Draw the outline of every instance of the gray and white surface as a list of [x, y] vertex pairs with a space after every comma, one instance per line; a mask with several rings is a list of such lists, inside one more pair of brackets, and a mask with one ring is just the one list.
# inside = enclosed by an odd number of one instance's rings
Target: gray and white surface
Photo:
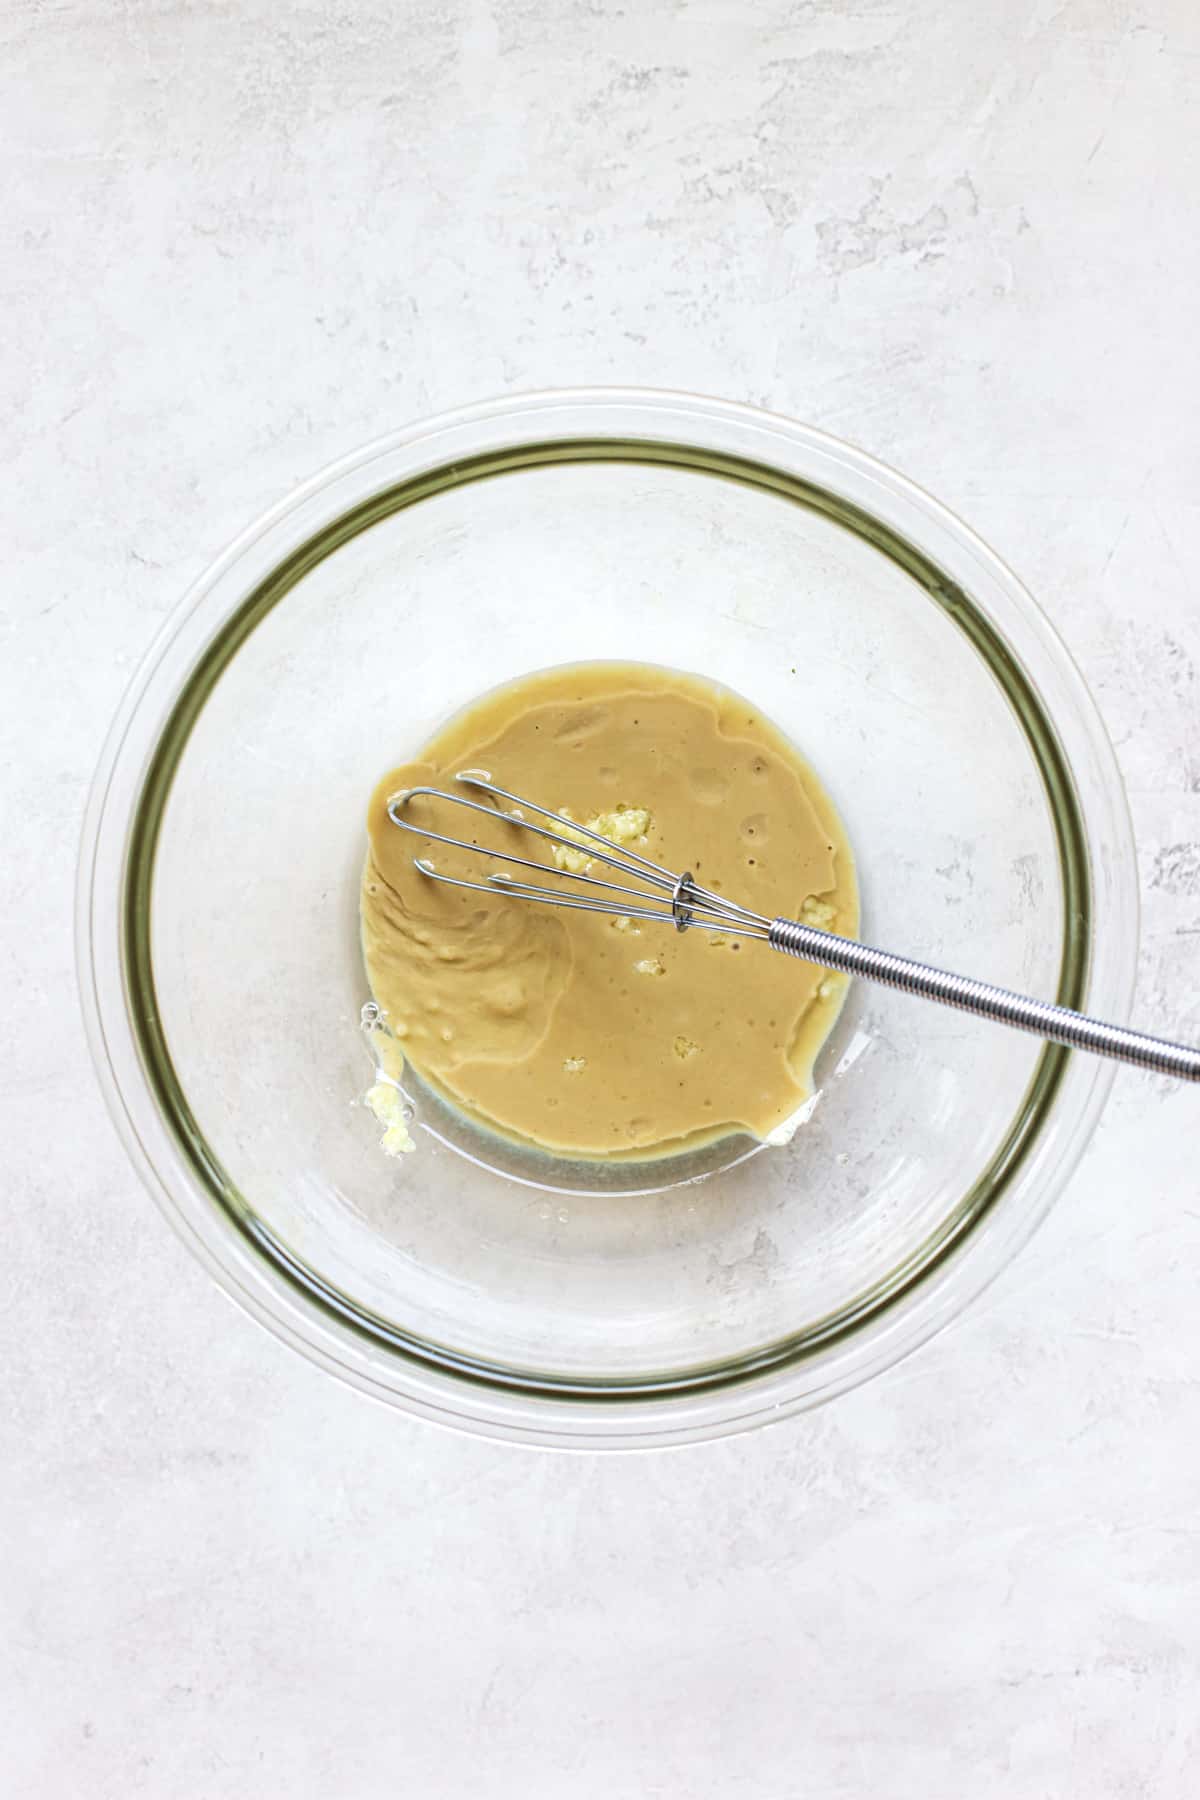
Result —
[[1074, 650], [1111, 726], [1134, 809], [1145, 901], [1138, 1020], [1200, 1041], [1200, 333], [1200, 14], [1191, 0], [709, 0], [385, 0], [281, 6], [261, 0], [9, 0], [0, 13], [0, 132], [4, 169], [2, 769], [0, 1130], [7, 1202], [0, 1268], [0, 1792], [16, 1797], [633, 1797], [1168, 1800], [1195, 1793], [1200, 1759], [1200, 1121], [1195, 1094], [1124, 1072], [1088, 1157], [1038, 1239], [976, 1312], [893, 1374], [816, 1416], [714, 1447], [641, 1458], [550, 1457], [463, 1440], [395, 1418], [311, 1370], [231, 1309], [168, 1231], [125, 1163], [91, 1077], [74, 1000], [70, 909], [79, 817], [101, 739], [129, 672], [188, 580], [255, 512], [330, 458], [411, 417], [507, 389], [607, 381], [684, 387], [762, 403], [852, 438], [910, 473], [971, 520], [1024, 575]]

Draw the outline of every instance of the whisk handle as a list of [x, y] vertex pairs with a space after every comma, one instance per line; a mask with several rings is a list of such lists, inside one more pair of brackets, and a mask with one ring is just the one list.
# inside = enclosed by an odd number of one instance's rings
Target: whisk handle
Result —
[[1200, 1050], [1087, 1017], [1070, 1009], [952, 973], [786, 919], [772, 921], [768, 942], [778, 951], [821, 966], [870, 980], [1026, 1031], [1069, 1048], [1085, 1050], [1183, 1080], [1200, 1081]]

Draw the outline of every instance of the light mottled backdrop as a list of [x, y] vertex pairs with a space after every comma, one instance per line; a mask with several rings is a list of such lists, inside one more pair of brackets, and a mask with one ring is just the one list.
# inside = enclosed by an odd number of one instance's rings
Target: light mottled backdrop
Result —
[[1200, 1038], [1200, 507], [1197, 502], [1200, 13], [1192, 0], [494, 0], [7, 0], [1, 11], [3, 544], [0, 1140], [6, 1181], [0, 1312], [0, 1708], [4, 1794], [189, 1800], [420, 1797], [810, 1800], [1190, 1797], [1200, 1768], [1200, 1113], [1196, 1096], [1123, 1072], [1096, 1142], [1045, 1230], [979, 1310], [895, 1373], [815, 1417], [722, 1446], [640, 1459], [546, 1458], [410, 1426], [315, 1373], [232, 1310], [178, 1245], [132, 1177], [96, 1094], [76, 1018], [70, 940], [73, 863], [86, 783], [127, 674], [188, 580], [255, 512], [328, 459], [418, 414], [513, 388], [611, 381], [685, 387], [763, 403], [848, 436], [905, 469], [968, 517], [1025, 576], [1075, 651], [1109, 721], [1132, 797], [1146, 903], [1138, 1017]]

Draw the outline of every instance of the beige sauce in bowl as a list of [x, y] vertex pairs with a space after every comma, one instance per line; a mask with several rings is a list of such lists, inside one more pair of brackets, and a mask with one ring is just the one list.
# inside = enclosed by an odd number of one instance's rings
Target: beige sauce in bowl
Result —
[[402, 1056], [451, 1103], [502, 1134], [570, 1157], [657, 1156], [740, 1131], [765, 1139], [786, 1129], [811, 1092], [813, 1062], [843, 1003], [845, 980], [734, 937], [465, 891], [430, 880], [413, 866], [414, 856], [430, 856], [439, 871], [479, 882], [503, 865], [504, 852], [546, 862], [547, 879], [516, 870], [525, 879], [579, 893], [554, 868], [589, 869], [586, 848], [567, 852], [513, 826], [418, 796], [409, 805], [411, 822], [497, 850], [501, 856], [467, 855], [395, 828], [386, 807], [397, 790], [428, 784], [450, 788], [459, 769], [483, 771], [498, 784], [763, 913], [797, 918], [851, 936], [858, 930], [858, 898], [853, 858], [836, 810], [807, 762], [751, 703], [705, 679], [647, 665], [603, 663], [553, 669], [491, 691], [444, 726], [415, 760], [392, 770], [378, 783], [368, 808], [369, 848], [361, 888], [362, 945], [368, 978], [390, 1039], [392, 1071]]

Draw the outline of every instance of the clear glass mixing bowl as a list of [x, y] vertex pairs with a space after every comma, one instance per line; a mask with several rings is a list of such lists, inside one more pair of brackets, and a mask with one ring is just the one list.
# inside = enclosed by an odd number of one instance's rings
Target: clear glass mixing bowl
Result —
[[1108, 1066], [886, 991], [856, 988], [821, 1060], [812, 1114], [786, 1150], [730, 1143], [701, 1163], [574, 1167], [505, 1148], [416, 1099], [417, 1154], [390, 1161], [361, 1095], [369, 1082], [356, 911], [367, 794], [378, 777], [478, 692], [534, 668], [595, 658], [659, 662], [721, 678], [770, 714], [812, 760], [838, 803], [857, 853], [869, 941], [1121, 1020], [1128, 1010], [1137, 934], [1133, 852], [1120, 780], [1096, 710], [1062, 647], [1019, 582], [961, 522], [899, 475], [825, 435], [741, 406], [668, 394], [600, 389], [504, 400], [434, 420], [378, 442], [319, 476], [254, 525], [189, 593], [134, 680], [104, 752], [85, 826], [78, 904], [79, 963], [88, 1035], [113, 1115], [151, 1192], [221, 1285], [257, 1318], [326, 1368], [406, 1410], [495, 1436], [586, 1447], [678, 1442], [742, 1428], [828, 1398], [909, 1352], [982, 1289], [1034, 1229], [1084, 1146], [1112, 1076]]

